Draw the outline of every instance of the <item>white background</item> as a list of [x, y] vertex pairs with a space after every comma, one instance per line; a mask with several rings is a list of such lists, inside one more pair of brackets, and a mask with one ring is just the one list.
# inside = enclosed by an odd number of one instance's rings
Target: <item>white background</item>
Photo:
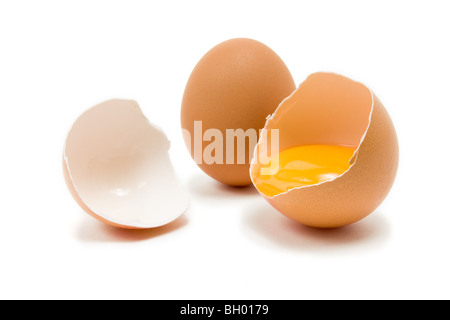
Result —
[[[450, 298], [450, 260], [449, 159], [450, 25], [448, 1], [126, 1], [0, 1], [0, 298], [83, 299], [379, 299]], [[265, 43], [277, 52], [288, 66], [298, 84], [312, 72], [333, 71], [362, 82], [375, 92], [390, 112], [399, 135], [401, 160], [396, 183], [386, 201], [368, 218], [349, 227], [333, 230], [317, 230], [298, 225], [279, 214], [252, 189], [231, 189], [216, 183], [196, 167], [183, 144], [179, 122], [179, 111], [185, 84], [195, 64], [214, 45], [233, 37], [250, 37]], [[63, 143], [70, 126], [83, 111], [100, 102], [115, 97], [136, 99], [151, 122], [162, 127], [172, 142], [173, 163], [192, 200], [192, 206], [181, 220], [160, 229], [132, 232], [106, 226], [88, 216], [74, 202], [65, 186], [61, 166]]]

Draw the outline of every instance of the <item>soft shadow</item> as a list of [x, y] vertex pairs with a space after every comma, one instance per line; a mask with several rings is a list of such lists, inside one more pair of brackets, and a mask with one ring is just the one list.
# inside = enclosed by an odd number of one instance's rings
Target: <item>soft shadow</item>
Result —
[[309, 227], [300, 224], [285, 217], [267, 203], [259, 203], [248, 207], [245, 213], [244, 227], [246, 228], [246, 232], [249, 236], [263, 245], [272, 244], [291, 250], [306, 251], [317, 251], [356, 248], [365, 250], [369, 247], [379, 247], [389, 238], [390, 232], [389, 224], [381, 212], [377, 211], [359, 222], [344, 227], [331, 229], [321, 229]]
[[196, 174], [189, 179], [188, 184], [189, 191], [193, 194], [199, 196], [203, 197], [216, 198], [220, 198], [232, 196], [245, 197], [255, 196], [258, 195], [258, 191], [254, 187], [253, 185], [242, 187], [236, 187], [228, 186], [219, 182], [218, 182], [204, 174]]
[[86, 242], [135, 242], [147, 240], [165, 235], [166, 234], [173, 232], [187, 225], [188, 221], [185, 214], [167, 225], [156, 228], [139, 230], [131, 230], [118, 228], [107, 225], [89, 217], [85, 217], [79, 227], [77, 235], [80, 240]]

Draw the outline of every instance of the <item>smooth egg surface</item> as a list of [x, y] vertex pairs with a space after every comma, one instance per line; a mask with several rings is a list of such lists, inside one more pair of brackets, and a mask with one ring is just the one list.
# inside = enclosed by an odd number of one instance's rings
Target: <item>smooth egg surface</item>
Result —
[[196, 163], [206, 174], [223, 183], [234, 186], [243, 186], [251, 184], [249, 172], [250, 161], [259, 136], [259, 130], [263, 128], [267, 117], [274, 112], [280, 102], [293, 92], [296, 88], [295, 83], [287, 67], [278, 55], [271, 49], [260, 42], [250, 39], [233, 39], [224, 42], [211, 49], [198, 63], [192, 72], [186, 86], [181, 109], [181, 125], [183, 129], [187, 147]]

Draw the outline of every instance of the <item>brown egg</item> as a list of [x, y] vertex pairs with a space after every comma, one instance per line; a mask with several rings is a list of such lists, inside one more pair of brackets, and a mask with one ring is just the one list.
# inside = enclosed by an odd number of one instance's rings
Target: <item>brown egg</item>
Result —
[[[265, 45], [257, 41], [249, 39], [232, 39], [218, 45], [208, 52], [199, 62], [194, 69], [187, 83], [182, 103], [181, 114], [181, 123], [187, 146], [194, 160], [203, 171], [213, 178], [223, 183], [233, 186], [243, 186], [251, 184], [249, 172], [250, 160], [259, 135], [259, 130], [263, 128], [268, 115], [272, 114], [282, 100], [292, 93], [295, 89], [295, 83], [287, 67], [277, 54]], [[234, 131], [235, 135], [233, 139], [233, 130], [242, 129], [242, 131]]]
[[[286, 216], [305, 225], [324, 228], [337, 227], [353, 223], [367, 216], [379, 206], [388, 194], [396, 176], [399, 157], [398, 141], [393, 124], [386, 110], [376, 96], [366, 86], [339, 75], [328, 73], [317, 73], [310, 76], [292, 95], [282, 102], [275, 112], [267, 121], [262, 136], [268, 132], [268, 139], [260, 139], [256, 148], [251, 167], [251, 176], [256, 187], [273, 207]], [[273, 176], [267, 177], [261, 175], [263, 165], [262, 160], [264, 155], [273, 156], [271, 135], [272, 129], [278, 129], [279, 140], [278, 156], [285, 150], [300, 146], [341, 146], [354, 149], [346, 160], [348, 167], [343, 173], [308, 185], [289, 188], [281, 192], [268, 192], [263, 182], [274, 183]], [[297, 175], [297, 181], [301, 180], [302, 171], [284, 171], [284, 177], [291, 175], [286, 181]], [[304, 159], [300, 157], [295, 164], [302, 165]], [[331, 158], [322, 159], [324, 163], [335, 161]], [[323, 170], [318, 166], [308, 165], [315, 170]]]

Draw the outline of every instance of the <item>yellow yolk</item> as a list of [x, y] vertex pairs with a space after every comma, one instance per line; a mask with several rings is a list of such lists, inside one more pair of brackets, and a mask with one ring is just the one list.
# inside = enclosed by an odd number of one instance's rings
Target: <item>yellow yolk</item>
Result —
[[[356, 149], [348, 147], [329, 145], [307, 145], [291, 148], [283, 151], [276, 156], [271, 158], [269, 164], [263, 164], [259, 173], [254, 182], [259, 191], [266, 195], [271, 197], [297, 187], [312, 185], [335, 179], [349, 169], [350, 165], [350, 161], [353, 156]], [[278, 155], [278, 166], [277, 163], [277, 157]]]

